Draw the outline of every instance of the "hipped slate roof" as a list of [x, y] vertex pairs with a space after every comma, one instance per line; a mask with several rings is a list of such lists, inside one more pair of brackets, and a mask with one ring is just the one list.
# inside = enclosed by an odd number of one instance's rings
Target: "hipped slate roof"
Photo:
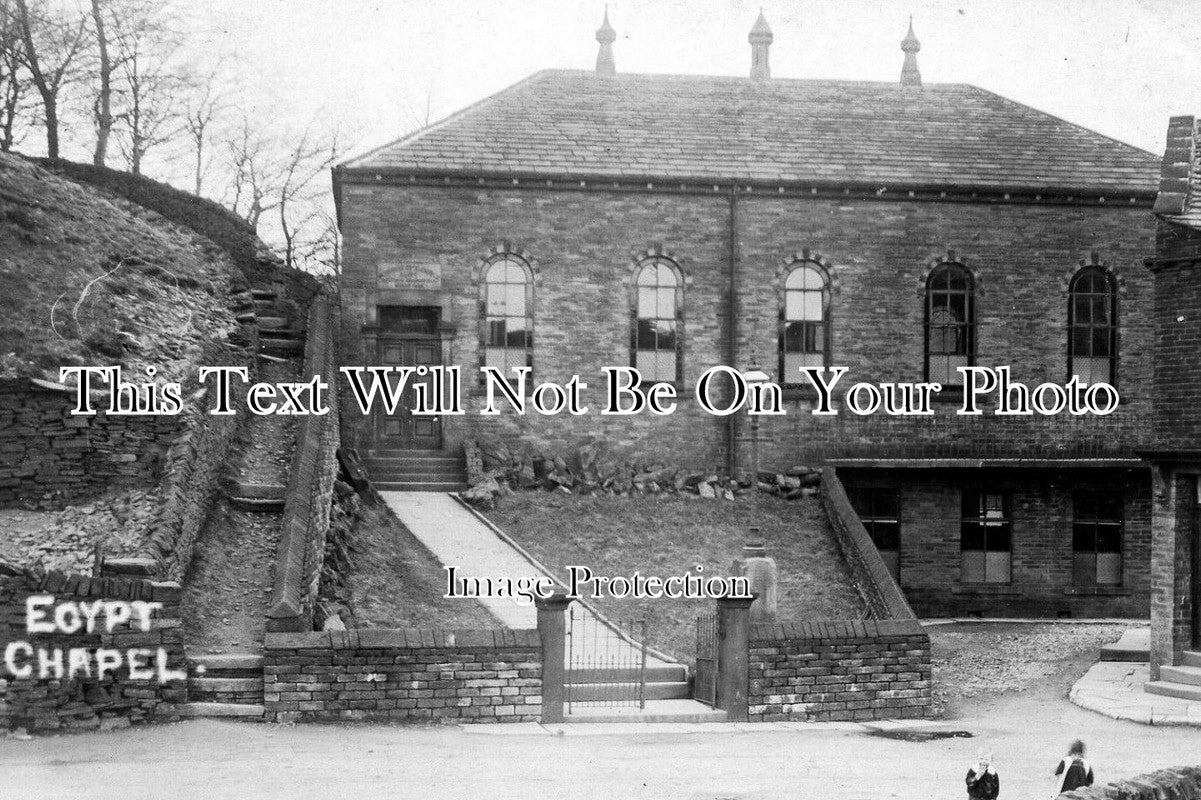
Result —
[[1002, 190], [1076, 191], [1115, 195], [1154, 192], [1159, 172], [1159, 157], [971, 85], [927, 84], [920, 90], [882, 82], [774, 79], [757, 83], [746, 78], [623, 74], [607, 77], [581, 71], [554, 70], [541, 72], [434, 125], [342, 165], [349, 170], [512, 176], [836, 183], [890, 186], [944, 186]]

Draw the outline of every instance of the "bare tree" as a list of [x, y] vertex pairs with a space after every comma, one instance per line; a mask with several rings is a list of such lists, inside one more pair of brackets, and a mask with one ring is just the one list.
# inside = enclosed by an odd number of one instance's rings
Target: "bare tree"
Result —
[[29, 76], [22, 63], [22, 40], [11, 0], [0, 0], [0, 151], [9, 152], [16, 142], [18, 120], [29, 85]]
[[93, 157], [93, 164], [98, 167], [105, 167], [108, 145], [114, 121], [112, 111], [113, 77], [116, 67], [111, 53], [106, 15], [106, 5], [104, 0], [91, 0], [91, 8], [93, 28], [97, 45], [97, 71], [98, 89], [94, 107], [97, 136]]
[[185, 80], [191, 90], [185, 103], [184, 114], [184, 125], [188, 136], [191, 152], [194, 158], [194, 194], [201, 196], [204, 178], [208, 169], [209, 161], [207, 150], [213, 126], [218, 117], [227, 106], [221, 90], [219, 76], [220, 64], [202, 74], [194, 75]]
[[59, 159], [59, 99], [63, 88], [79, 78], [78, 61], [85, 41], [86, 19], [82, 16], [74, 17], [67, 12], [54, 10], [46, 0], [15, 0], [13, 10], [22, 45], [20, 61], [28, 71], [42, 101], [47, 141], [47, 154], [52, 159]]
[[299, 267], [313, 251], [314, 243], [324, 238], [328, 243], [328, 234], [323, 233], [329, 216], [321, 217], [321, 205], [326, 189], [317, 182], [335, 162], [342, 152], [337, 131], [319, 132], [313, 121], [300, 133], [293, 136], [269, 136], [244, 117], [241, 124], [225, 142], [230, 155], [231, 189], [227, 204], [258, 232], [265, 219], [271, 220], [271, 233], [278, 234], [280, 255], [288, 266]]

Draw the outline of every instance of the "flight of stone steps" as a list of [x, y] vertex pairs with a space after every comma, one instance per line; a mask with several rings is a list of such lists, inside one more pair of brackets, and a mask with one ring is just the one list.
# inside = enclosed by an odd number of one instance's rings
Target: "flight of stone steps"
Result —
[[175, 711], [183, 717], [262, 719], [265, 712], [263, 701], [263, 657], [258, 654], [232, 654], [194, 655], [188, 656], [188, 690], [189, 702], [176, 707]]
[[441, 450], [420, 450], [376, 449], [369, 451], [366, 461], [367, 471], [376, 489], [386, 491], [411, 491], [456, 492], [468, 488], [464, 454]]
[[1186, 651], [1182, 654], [1181, 663], [1175, 666], [1161, 666], [1160, 671], [1160, 680], [1146, 683], [1144, 689], [1150, 693], [1194, 701], [1201, 701], [1201, 652], [1193, 651]]

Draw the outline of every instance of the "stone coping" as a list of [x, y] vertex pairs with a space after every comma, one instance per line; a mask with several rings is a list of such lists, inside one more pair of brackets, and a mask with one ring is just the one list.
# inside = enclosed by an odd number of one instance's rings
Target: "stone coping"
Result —
[[270, 632], [265, 635], [264, 650], [385, 649], [541, 649], [541, 639], [536, 629], [475, 629], [453, 630], [369, 628], [341, 631], [301, 632]]
[[890, 636], [913, 636], [926, 635], [921, 622], [916, 619], [899, 619], [895, 620], [861, 620], [839, 621], [789, 622], [751, 625], [750, 638], [751, 646], [784, 640], [845, 640], [868, 639]]

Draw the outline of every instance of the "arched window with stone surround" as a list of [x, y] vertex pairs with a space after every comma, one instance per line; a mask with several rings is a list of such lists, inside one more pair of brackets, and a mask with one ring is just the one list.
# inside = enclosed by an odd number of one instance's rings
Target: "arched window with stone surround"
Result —
[[939, 383], [946, 387], [962, 387], [962, 377], [957, 368], [974, 365], [975, 359], [976, 320], [975, 316], [974, 283], [971, 274], [961, 263], [946, 262], [937, 266], [928, 277], [926, 287], [925, 322], [925, 380]]
[[637, 369], [646, 383], [678, 383], [682, 373], [683, 277], [676, 262], [661, 256], [653, 256], [640, 261], [635, 277], [631, 318], [631, 365]]
[[1116, 294], [1112, 275], [1101, 266], [1088, 266], [1075, 273], [1069, 287], [1069, 307], [1068, 378], [1079, 377], [1082, 382], [1115, 384], [1117, 377], [1117, 317]]
[[482, 275], [482, 331], [481, 335], [482, 365], [499, 369], [510, 379], [515, 379], [513, 367], [532, 367], [533, 335], [533, 273], [528, 264], [517, 256], [506, 254], [494, 258], [486, 265]]
[[803, 367], [824, 367], [830, 364], [831, 331], [830, 314], [830, 282], [828, 272], [817, 262], [810, 259], [793, 263], [785, 277], [783, 297], [779, 314], [779, 374], [784, 384], [795, 384], [803, 382], [799, 370]]

